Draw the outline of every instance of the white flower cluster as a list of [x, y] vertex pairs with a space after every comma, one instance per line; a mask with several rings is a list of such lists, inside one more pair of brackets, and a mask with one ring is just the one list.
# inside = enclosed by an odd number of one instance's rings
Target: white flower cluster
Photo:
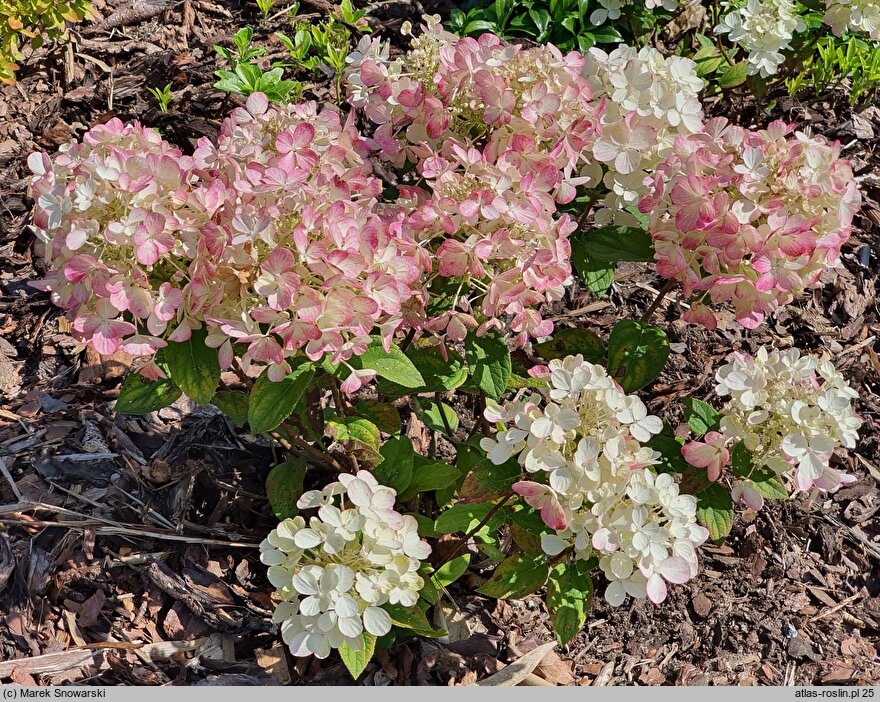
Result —
[[480, 444], [494, 464], [501, 464], [516, 454], [519, 464], [545, 482], [521, 481], [513, 487], [531, 506], [541, 510], [542, 520], [556, 532], [542, 537], [542, 547], [548, 555], [558, 555], [569, 547], [580, 560], [596, 555], [610, 583], [604, 596], [613, 607], [621, 604], [627, 594], [660, 602], [666, 597], [666, 581], [681, 584], [697, 574], [696, 546], [704, 542], [709, 533], [695, 522], [696, 501], [693, 496], [679, 494], [678, 486], [670, 475], [656, 475], [649, 466], [657, 462], [658, 454], [643, 444], [662, 429], [661, 419], [649, 414], [640, 399], [625, 394], [601, 366], [590, 364], [579, 355], [551, 361], [546, 376], [550, 387], [547, 400], [539, 394], [485, 410], [487, 420], [509, 425], [493, 439], [483, 438]]
[[[599, 26], [603, 24], [608, 20], [617, 20], [621, 15], [621, 10], [628, 5], [633, 4], [633, 0], [598, 0], [599, 7], [590, 14], [590, 23], [595, 26]], [[669, 11], [675, 10], [678, 6], [678, 0], [645, 0], [644, 5], [650, 9], [662, 8]]]
[[880, 40], [880, 2], [876, 0], [826, 0], [826, 12], [824, 16], [824, 22], [829, 25], [835, 35], [842, 36], [847, 30], [865, 32], [872, 40]]
[[603, 181], [609, 192], [595, 216], [599, 226], [613, 222], [623, 225], [637, 225], [637, 220], [624, 208], [636, 206], [645, 191], [644, 182], [655, 166], [669, 154], [676, 135], [701, 132], [703, 125], [702, 107], [698, 95], [704, 84], [696, 73], [696, 65], [691, 59], [675, 56], [665, 57], [655, 49], [647, 46], [639, 50], [626, 45], [620, 45], [609, 54], [594, 47], [586, 54], [583, 75], [589, 79], [596, 100], [604, 100], [605, 109], [601, 117], [603, 128], [593, 147], [593, 156], [608, 168]]
[[793, 0], [749, 0], [745, 5], [727, 13], [715, 29], [716, 34], [727, 33], [730, 41], [743, 47], [748, 53], [748, 74], [766, 77], [777, 73], [779, 66], [785, 58], [782, 52], [788, 49], [795, 33], [804, 31], [806, 26], [803, 20], [797, 13], [797, 9]]
[[[829, 460], [836, 447], [855, 448], [862, 420], [853, 412], [851, 401], [858, 396], [830, 361], [802, 355], [796, 348], [783, 352], [762, 347], [754, 357], [737, 351], [728, 357], [728, 363], [717, 371], [716, 395], [730, 398], [722, 410], [720, 433], [735, 441], [742, 441], [754, 457], [757, 467], [767, 467], [780, 476], [796, 466], [795, 484], [803, 491], [815, 486], [824, 490], [835, 489], [856, 479], [829, 466]], [[760, 495], [751, 481], [745, 480], [735, 486], [733, 496], [757, 510], [761, 505]]]
[[429, 545], [418, 537], [416, 518], [401, 515], [394, 510], [396, 491], [379, 484], [371, 473], [362, 470], [355, 475], [345, 474], [322, 490], [305, 492], [297, 503], [300, 509], [318, 508], [318, 514], [307, 522], [300, 516], [282, 521], [260, 545], [262, 562], [268, 566], [268, 578], [283, 601], [275, 610], [273, 621], [281, 625], [282, 637], [293, 655], [326, 658], [332, 649], [345, 644], [356, 652], [364, 647], [364, 632], [380, 637], [391, 630], [391, 617], [382, 607], [386, 603], [415, 606], [424, 583], [417, 571], [430, 552]]

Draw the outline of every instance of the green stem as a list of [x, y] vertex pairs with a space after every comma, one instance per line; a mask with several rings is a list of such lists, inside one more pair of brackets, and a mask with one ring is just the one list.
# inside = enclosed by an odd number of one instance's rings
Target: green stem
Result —
[[437, 392], [435, 395], [435, 401], [448, 437], [453, 440], [454, 434], [451, 428], [448, 420], [444, 411], [443, 404], [441, 400], [441, 393]]
[[718, 0], [713, 0], [712, 9], [713, 7], [713, 26], [712, 30], [716, 45], [725, 61], [731, 66], [735, 65], [724, 49], [720, 36], [714, 33], [714, 28], [718, 26], [720, 15], [720, 10], [718, 4]]

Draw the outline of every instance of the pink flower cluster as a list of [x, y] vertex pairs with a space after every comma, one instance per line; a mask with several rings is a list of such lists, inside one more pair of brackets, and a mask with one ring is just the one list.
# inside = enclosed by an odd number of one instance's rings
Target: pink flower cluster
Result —
[[571, 272], [568, 236], [576, 227], [568, 215], [559, 215], [556, 205], [571, 202], [578, 187], [602, 175], [591, 155], [602, 107], [594, 103], [589, 80], [581, 75], [585, 61], [576, 51], [564, 56], [552, 45], [527, 49], [505, 43], [495, 35], [461, 39], [442, 30], [433, 17], [428, 23], [407, 54], [392, 61], [381, 41], [365, 37], [352, 57], [348, 79], [351, 102], [378, 126], [373, 137], [379, 156], [398, 168], [411, 161], [420, 180], [400, 187], [414, 205], [404, 224], [420, 242], [438, 242], [439, 275], [460, 287], [453, 308], [429, 319], [427, 328], [456, 340], [475, 327], [478, 334], [504, 320], [519, 342], [549, 334], [553, 326], [534, 309], [539, 303], [559, 299]]
[[[71, 312], [74, 332], [105, 355], [121, 348], [136, 355], [150, 355], [170, 341], [187, 340], [193, 329], [207, 327], [209, 344], [220, 349], [221, 366], [228, 367], [238, 354], [247, 372], [257, 376], [265, 367], [273, 380], [289, 372], [288, 358], [302, 353], [314, 361], [328, 355], [335, 364], [365, 351], [375, 327], [388, 341], [409, 314], [418, 322], [424, 314], [423, 278], [433, 265], [426, 249], [407, 235], [399, 209], [378, 204], [382, 183], [372, 174], [365, 145], [351, 122], [343, 125], [335, 110], [318, 110], [314, 103], [271, 109], [264, 95], [254, 94], [223, 123], [217, 145], [203, 138], [190, 158], [163, 141], [155, 131], [116, 120], [87, 132], [82, 143], [68, 145], [53, 159], [37, 153], [28, 160], [34, 173], [35, 222], [40, 230], [50, 271], [39, 287], [51, 291], [55, 302]], [[146, 374], [158, 375], [158, 367], [150, 366]]]
[[109, 354], [121, 348], [136, 355], [148, 355], [167, 344], [162, 337], [170, 325], [172, 338], [189, 337], [189, 328], [177, 328], [185, 316], [182, 284], [188, 277], [185, 260], [194, 257], [201, 238], [186, 225], [190, 218], [187, 206], [194, 177], [193, 160], [163, 140], [158, 133], [135, 122], [127, 125], [115, 119], [88, 131], [81, 142], [62, 146], [53, 159], [42, 153], [32, 153], [27, 162], [33, 173], [34, 223], [40, 235], [43, 255], [50, 266], [47, 276], [35, 286], [52, 292], [53, 302], [72, 313], [74, 332], [83, 340], [90, 341], [100, 353]]
[[639, 202], [640, 211], [649, 215], [649, 230], [654, 240], [658, 274], [681, 282], [686, 295], [695, 294], [695, 300], [683, 318], [715, 328], [717, 321], [705, 301], [732, 303], [737, 321], [746, 328], [756, 328], [768, 314], [815, 284], [823, 274], [837, 264], [841, 247], [850, 235], [853, 216], [860, 206], [860, 196], [849, 162], [840, 158], [840, 145], [794, 131], [795, 127], [776, 120], [766, 130], [752, 131], [728, 124], [725, 118], [710, 119], [702, 133], [677, 137], [672, 154], [658, 166], [650, 182], [650, 192]]

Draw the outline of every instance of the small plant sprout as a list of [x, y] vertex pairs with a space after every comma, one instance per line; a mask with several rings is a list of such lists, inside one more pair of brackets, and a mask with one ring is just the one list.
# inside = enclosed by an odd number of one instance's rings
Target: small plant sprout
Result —
[[169, 105], [173, 99], [173, 94], [171, 91], [171, 87], [174, 83], [168, 82], [163, 88], [155, 87], [147, 87], [148, 92], [156, 99], [161, 112], [167, 113]]
[[275, 0], [256, 0], [256, 3], [262, 15], [264, 22], [268, 21], [270, 13], [275, 4]]
[[285, 103], [297, 98], [302, 93], [302, 86], [296, 81], [283, 79], [284, 66], [274, 65], [268, 70], [264, 70], [256, 63], [256, 59], [262, 57], [267, 51], [265, 47], [253, 45], [253, 28], [245, 27], [238, 30], [233, 37], [234, 51], [218, 45], [214, 46], [215, 51], [232, 65], [232, 70], [219, 70], [214, 73], [220, 79], [213, 85], [216, 89], [246, 96], [256, 93], [261, 93], [274, 103]]

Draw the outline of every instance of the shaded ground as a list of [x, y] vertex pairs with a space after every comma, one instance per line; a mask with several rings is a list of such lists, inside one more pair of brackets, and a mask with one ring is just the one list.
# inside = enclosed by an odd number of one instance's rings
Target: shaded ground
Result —
[[[40, 51], [21, 72], [19, 83], [0, 92], [0, 456], [10, 476], [0, 480], [0, 557], [0, 682], [82, 682], [97, 684], [327, 684], [351, 682], [339, 660], [289, 659], [270, 620], [270, 590], [254, 547], [273, 524], [262, 482], [276, 459], [271, 446], [239, 433], [218, 413], [181, 403], [144, 418], [122, 418], [111, 409], [128, 363], [124, 356], [101, 359], [74, 342], [59, 311], [24, 282], [38, 275], [31, 260], [24, 159], [33, 149], [52, 150], [113, 115], [160, 127], [167, 138], [186, 148], [199, 136], [213, 136], [232, 102], [211, 88], [217, 63], [211, 45], [229, 42], [236, 26], [259, 24], [254, 7], [199, 0], [151, 3], [114, 1], [98, 5], [105, 22], [81, 27], [73, 44]], [[846, 468], [860, 480], [833, 496], [811, 494], [740, 517], [727, 544], [703, 549], [701, 575], [686, 586], [673, 588], [661, 609], [641, 601], [612, 610], [597, 597], [587, 628], [564, 651], [546, 657], [536, 674], [556, 684], [737, 684], [880, 683], [880, 533], [877, 526], [880, 443], [877, 277], [880, 182], [880, 111], [876, 106], [854, 112], [839, 96], [812, 103], [781, 98], [771, 114], [743, 97], [713, 109], [756, 127], [781, 116], [843, 141], [869, 201], [844, 252], [844, 267], [837, 281], [778, 315], [766, 328], [750, 334], [728, 323], [713, 333], [674, 321], [681, 311], [674, 293], [660, 309], [673, 349], [669, 366], [645, 396], [653, 411], [678, 416], [678, 400], [687, 393], [706, 398], [712, 387], [711, 370], [732, 347], [751, 349], [765, 342], [830, 352], [861, 396], [859, 409], [865, 420], [860, 447], [846, 459]], [[482, 578], [478, 566], [450, 591], [473, 637], [450, 644], [408, 641], [378, 655], [363, 678], [367, 684], [440, 684], [472, 682], [552, 637], [547, 613], [537, 596], [505, 604], [468, 594]], [[605, 336], [618, 319], [639, 314], [651, 301], [658, 281], [643, 268], [622, 266], [610, 297], [600, 301], [575, 291], [555, 319], [561, 326], [580, 325]], [[370, 24], [393, 37], [402, 19], [417, 17], [417, 2], [374, 3]], [[171, 113], [162, 114], [144, 88], [173, 82]], [[302, 14], [317, 19], [327, 3], [303, 2]], [[284, 26], [259, 27], [261, 39]], [[311, 93], [322, 100], [327, 87], [318, 83]]]

